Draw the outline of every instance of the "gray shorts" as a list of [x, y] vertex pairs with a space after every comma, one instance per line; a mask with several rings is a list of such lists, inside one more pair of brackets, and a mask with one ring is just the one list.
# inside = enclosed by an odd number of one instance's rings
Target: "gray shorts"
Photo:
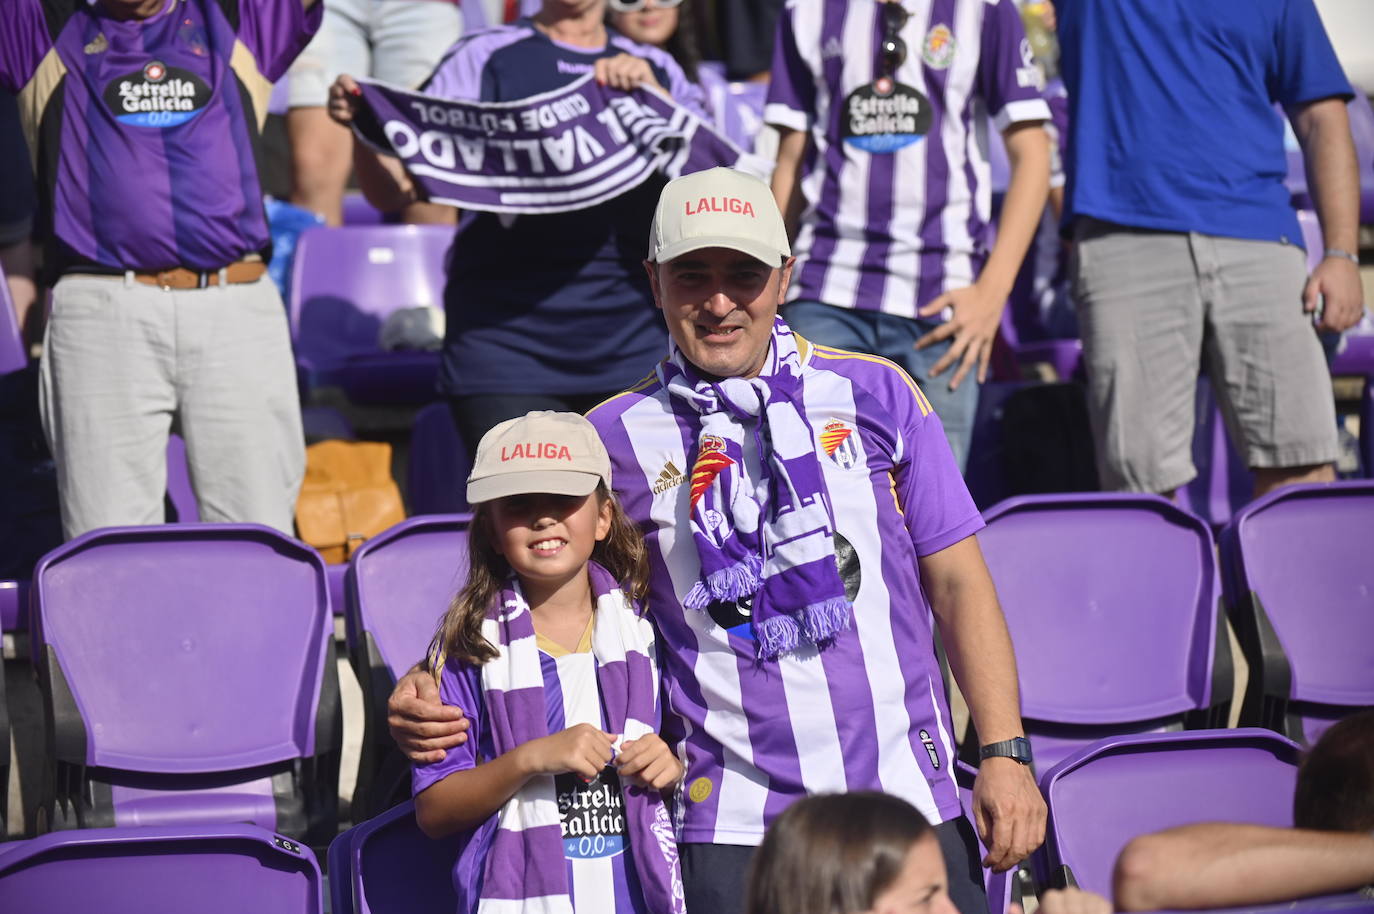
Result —
[[1076, 228], [1074, 284], [1089, 381], [1089, 406], [1103, 488], [1165, 493], [1189, 482], [1196, 474], [1191, 455], [1197, 377], [1202, 366], [1212, 381], [1231, 439], [1252, 469], [1297, 467], [1332, 462], [1338, 456], [1334, 404], [1329, 374], [1311, 319], [1302, 309], [1301, 295], [1306, 278], [1305, 254], [1298, 246], [1187, 233], [1138, 230], [1079, 217]]
[[320, 29], [289, 68], [289, 107], [326, 106], [329, 87], [342, 72], [357, 77], [370, 77], [404, 88], [416, 88], [429, 77], [446, 50], [463, 34], [463, 21], [459, 6], [447, 0], [328, 0]]

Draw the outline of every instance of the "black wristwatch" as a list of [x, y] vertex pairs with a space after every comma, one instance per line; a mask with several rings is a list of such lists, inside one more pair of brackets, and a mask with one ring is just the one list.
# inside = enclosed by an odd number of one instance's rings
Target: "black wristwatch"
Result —
[[1010, 739], [992, 743], [980, 747], [980, 759], [986, 759], [992, 757], [1007, 757], [1028, 766], [1032, 764], [1031, 743], [1024, 737], [1017, 737]]

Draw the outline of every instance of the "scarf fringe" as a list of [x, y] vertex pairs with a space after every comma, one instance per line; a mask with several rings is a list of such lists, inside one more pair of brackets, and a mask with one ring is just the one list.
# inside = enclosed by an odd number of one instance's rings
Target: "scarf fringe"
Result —
[[763, 619], [754, 619], [753, 626], [757, 647], [757, 656], [762, 660], [773, 660], [783, 654], [796, 650], [800, 644], [801, 626], [793, 616], [780, 614]]
[[841, 631], [849, 628], [852, 616], [852, 605], [847, 598], [842, 596], [807, 605], [800, 613], [802, 626], [810, 640], [818, 644], [830, 640]]
[[754, 595], [760, 589], [763, 560], [759, 555], [747, 555], [740, 561], [715, 571], [693, 585], [684, 599], [683, 606], [693, 609], [706, 609], [712, 602], [736, 602], [745, 597]]

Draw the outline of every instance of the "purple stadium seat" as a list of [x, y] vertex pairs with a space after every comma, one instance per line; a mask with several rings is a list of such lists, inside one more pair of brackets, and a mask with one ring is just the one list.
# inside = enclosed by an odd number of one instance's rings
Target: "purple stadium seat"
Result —
[[342, 201], [342, 221], [344, 226], [372, 226], [384, 224], [385, 214], [372, 206], [361, 192], [345, 192]]
[[1228, 821], [1282, 827], [1292, 826], [1291, 808], [1300, 748], [1290, 740], [1263, 729], [1193, 731], [1106, 738], [1074, 753], [1044, 774], [1040, 783], [1049, 807], [1045, 852], [1054, 884], [1072, 884], [1111, 897], [1113, 864], [1123, 847], [1133, 837], [1170, 827], [1209, 821]]
[[30, 585], [27, 580], [0, 580], [0, 631], [11, 632], [27, 630], [29, 610], [28, 605]]
[[[10, 730], [6, 692], [3, 650], [0, 650], [0, 841], [7, 832], [8, 792], [10, 766]], [[0, 641], [6, 629], [5, 625], [0, 620]]]
[[0, 267], [0, 374], [5, 374], [22, 369], [28, 364], [28, 356], [23, 342], [22, 333], [3, 269]]
[[1367, 377], [1363, 390], [1360, 413], [1360, 452], [1363, 474], [1366, 478], [1374, 479], [1374, 376]]
[[[1217, 725], [1224, 717], [1231, 692], [1230, 656], [1223, 629], [1218, 626], [1218, 589], [1211, 533], [1201, 520], [1156, 495], [1081, 493], [1014, 497], [984, 512], [988, 526], [978, 536], [1007, 618], [1018, 661], [1024, 723], [1041, 773], [1079, 747], [1105, 736]], [[965, 739], [966, 752], [977, 743]]]
[[1228, 522], [1235, 511], [1249, 501], [1254, 490], [1254, 478], [1243, 457], [1232, 447], [1219, 404], [1212, 392], [1210, 380], [1204, 376], [1198, 379], [1195, 407], [1195, 422], [1192, 446], [1192, 458], [1197, 474], [1193, 480], [1179, 490], [1178, 497], [1181, 504], [1193, 513], [1206, 520], [1215, 531]]
[[386, 723], [386, 702], [395, 683], [424, 654], [443, 614], [466, 578], [467, 534], [470, 515], [431, 515], [411, 518], [368, 540], [353, 556], [347, 583], [346, 631], [350, 658], [364, 695], [364, 731], [357, 784], [353, 800], [353, 821], [361, 821], [409, 797], [409, 766], [391, 741]]
[[465, 512], [469, 509], [466, 497], [466, 480], [471, 468], [471, 461], [447, 404], [442, 402], [428, 405], [419, 411], [412, 426], [408, 474], [409, 501], [412, 514], [444, 514]]
[[6, 914], [52, 914], [56, 912], [85, 912], [105, 914], [285, 914], [319, 914], [324, 911], [321, 873], [310, 848], [252, 825], [216, 826], [189, 825], [125, 828], [106, 828], [50, 834], [0, 847], [0, 894]]
[[169, 435], [167, 453], [167, 474], [166, 481], [168, 502], [170, 507], [168, 521], [178, 523], [192, 523], [200, 521], [196, 496], [191, 482], [184, 439], [178, 433]]
[[1361, 707], [1374, 705], [1374, 481], [1355, 480], [1328, 484], [1290, 486], [1260, 498], [1239, 512], [1221, 536], [1221, 555], [1228, 571], [1225, 581], [1228, 609], [1250, 669], [1241, 715], [1243, 724], [1268, 727], [1300, 742], [1313, 742], [1331, 722]]
[[406, 801], [340, 834], [328, 848], [329, 878], [333, 914], [452, 914], [458, 903], [453, 889], [451, 871], [461, 847], [461, 838], [456, 835], [433, 841], [421, 832], [415, 822], [413, 801]]
[[247, 822], [320, 844], [336, 829], [338, 772], [342, 722], [323, 560], [305, 544], [259, 525], [192, 524], [98, 529], [45, 555], [35, 570], [32, 651], [43, 694], [49, 756], [38, 816], [40, 830], [136, 825]]
[[453, 227], [384, 225], [310, 229], [300, 235], [293, 267], [289, 312], [297, 361], [303, 365], [309, 386], [338, 386], [356, 403], [424, 403], [434, 399], [438, 354], [433, 352], [386, 352], [379, 347], [378, 333], [388, 315], [404, 307], [427, 305], [442, 308], [446, 255], [454, 236]]

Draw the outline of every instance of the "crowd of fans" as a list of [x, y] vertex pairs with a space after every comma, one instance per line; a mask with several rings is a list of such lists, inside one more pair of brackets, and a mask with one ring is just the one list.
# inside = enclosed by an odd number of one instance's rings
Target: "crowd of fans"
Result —
[[[1103, 488], [1173, 495], [1191, 480], [1197, 377], [1207, 375], [1258, 495], [1290, 483], [1334, 481], [1339, 448], [1331, 378], [1317, 331], [1339, 335], [1361, 320], [1358, 168], [1345, 105], [1353, 95], [1311, 0], [1236, 5], [1102, 0], [911, 2], [907, 0], [551, 0], [497, 3], [441, 0], [7, 0], [0, 16], [0, 259], [25, 339], [38, 352], [37, 403], [53, 460], [64, 536], [163, 519], [168, 433], [182, 433], [201, 520], [262, 523], [288, 533], [306, 461], [286, 309], [267, 271], [272, 241], [260, 176], [271, 84], [285, 80], [291, 202], [338, 226], [349, 181], [388, 219], [455, 225], [444, 294], [446, 325], [437, 389], [470, 451], [504, 423], [538, 410], [587, 414], [609, 453], [599, 498], [649, 535], [648, 605], [657, 618], [658, 660], [668, 681], [691, 809], [677, 821], [688, 912], [980, 910], [981, 868], [1012, 869], [1042, 843], [1045, 813], [1024, 756], [1011, 643], [973, 534], [982, 523], [960, 478], [1008, 302], [1029, 257], [1050, 330], [1080, 330], [1092, 441]], [[772, 161], [770, 184], [718, 169], [670, 181], [662, 174], [596, 206], [555, 213], [462, 212], [430, 201], [410, 171], [350, 128], [367, 116], [357, 81], [370, 78], [446, 100], [513, 104], [588, 77], [619, 92], [652, 87], [729, 139]], [[1138, 838], [1119, 859], [1114, 903], [1121, 909], [1236, 905], [1374, 882], [1370, 713], [1331, 728], [1301, 769], [1293, 831], [1209, 824]], [[835, 632], [909, 604], [936, 622], [983, 748], [971, 824], [960, 811], [938, 665], [928, 632], [900, 628], [836, 658]], [[465, 742], [481, 689], [440, 696], [434, 653], [393, 695], [393, 734], [422, 771]], [[796, 694], [822, 695], [851, 709], [903, 704], [900, 761], [875, 717], [872, 772], [842, 749], [862, 725], [796, 715], [765, 737], [720, 724]], [[1284, 184], [1283, 119], [1301, 144], [1324, 250], [1310, 258]], [[889, 494], [844, 481], [832, 469], [890, 457]], [[1109, 911], [1111, 902], [1071, 890], [1043, 898], [1046, 914]], [[882, 579], [882, 606], [861, 599], [846, 560]], [[898, 644], [888, 683], [845, 691]], [[757, 662], [779, 664], [793, 694], [752, 667]], [[1009, 173], [994, 182], [990, 142], [1004, 148]], [[735, 651], [729, 677], [697, 658]], [[655, 500], [683, 482], [681, 507], [665, 513]], [[836, 533], [854, 523], [876, 529], [872, 543]], [[719, 641], [701, 640], [696, 609], [719, 628]], [[512, 489], [489, 498], [583, 492]]]

